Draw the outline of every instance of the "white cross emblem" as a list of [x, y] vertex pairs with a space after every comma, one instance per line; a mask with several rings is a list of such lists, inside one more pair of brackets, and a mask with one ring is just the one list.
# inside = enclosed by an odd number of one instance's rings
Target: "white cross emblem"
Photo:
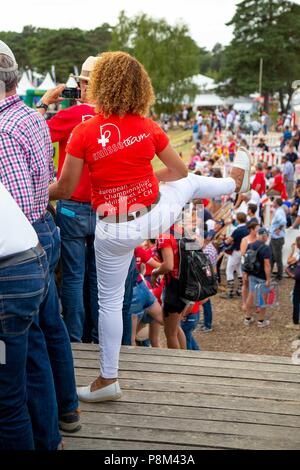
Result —
[[102, 145], [102, 147], [106, 147], [106, 143], [109, 143], [109, 138], [105, 137], [105, 133], [103, 134], [102, 134], [100, 139], [98, 139], [98, 143]]

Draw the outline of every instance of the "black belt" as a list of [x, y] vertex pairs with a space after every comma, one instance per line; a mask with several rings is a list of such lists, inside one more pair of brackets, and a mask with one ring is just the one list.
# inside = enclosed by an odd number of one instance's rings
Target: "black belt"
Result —
[[36, 247], [28, 249], [28, 250], [7, 256], [4, 257], [0, 257], [0, 269], [7, 268], [7, 267], [17, 265], [26, 261], [28, 261], [35, 258], [40, 255], [44, 254], [44, 250], [40, 244], [39, 243]]
[[132, 213], [124, 214], [107, 215], [107, 216], [102, 215], [98, 215], [99, 220], [103, 220], [108, 223], [119, 223], [132, 221], [144, 215], [152, 210], [158, 203], [160, 199], [160, 193], [158, 193], [157, 199], [150, 205], [142, 208]]

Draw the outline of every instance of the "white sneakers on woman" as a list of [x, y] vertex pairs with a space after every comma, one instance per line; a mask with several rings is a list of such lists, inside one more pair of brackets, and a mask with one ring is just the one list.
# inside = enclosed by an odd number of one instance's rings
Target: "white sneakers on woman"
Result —
[[246, 148], [240, 147], [237, 151], [233, 164], [230, 175], [236, 182], [236, 193], [244, 193], [249, 191], [250, 189], [251, 162], [251, 158], [250, 154]]
[[121, 398], [122, 394], [118, 381], [102, 388], [92, 391], [90, 389], [91, 385], [84, 387], [78, 387], [77, 392], [79, 400], [86, 402], [95, 402], [112, 401], [117, 400]]

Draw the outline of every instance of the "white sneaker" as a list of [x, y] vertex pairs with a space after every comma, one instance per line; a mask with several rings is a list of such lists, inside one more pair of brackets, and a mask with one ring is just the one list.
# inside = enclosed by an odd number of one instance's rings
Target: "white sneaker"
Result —
[[250, 189], [251, 164], [251, 158], [250, 154], [246, 148], [242, 147], [240, 147], [237, 152], [233, 163], [232, 170], [233, 171], [235, 167], [244, 171], [243, 178], [241, 182], [240, 181], [236, 190], [237, 193], [244, 193], [249, 191]]
[[249, 326], [254, 322], [254, 318], [252, 317], [248, 319], [246, 317], [244, 320], [244, 324], [245, 326]]
[[269, 320], [265, 320], [261, 322], [262, 321], [259, 321], [257, 322], [257, 326], [261, 328], [268, 327], [270, 325], [270, 321]]
[[91, 385], [84, 387], [78, 387], [77, 392], [79, 400], [86, 402], [95, 402], [112, 401], [117, 400], [121, 398], [122, 394], [118, 381], [114, 382], [114, 383], [100, 389], [96, 390], [92, 392], [90, 389]]

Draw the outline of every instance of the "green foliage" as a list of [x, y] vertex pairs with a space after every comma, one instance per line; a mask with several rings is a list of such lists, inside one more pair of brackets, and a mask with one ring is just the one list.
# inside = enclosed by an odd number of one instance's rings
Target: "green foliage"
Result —
[[225, 47], [219, 43], [216, 43], [211, 52], [204, 49], [202, 49], [202, 54], [201, 58], [200, 71], [202, 74], [207, 75], [216, 80], [219, 78], [221, 70], [224, 65], [224, 53]]
[[144, 14], [139, 15], [133, 18], [128, 18], [123, 10], [119, 16], [118, 23], [112, 33], [112, 40], [111, 49], [116, 50], [122, 50], [130, 53], [143, 63], [151, 78], [157, 98], [156, 111], [172, 112], [181, 103], [186, 94], [192, 99], [197, 91], [190, 78], [199, 72], [199, 66], [201, 50], [190, 36], [188, 28], [185, 24], [177, 24], [172, 27], [163, 19], [153, 19]]
[[287, 0], [243, 0], [237, 7], [235, 15], [228, 24], [234, 27], [234, 36], [230, 45], [224, 49], [224, 65], [219, 76], [220, 81], [227, 81], [226, 86], [222, 88], [222, 92], [234, 96], [252, 93], [258, 91], [259, 66], [261, 57], [263, 61], [263, 70], [262, 93], [266, 99], [265, 103], [267, 107], [269, 95], [278, 92], [282, 99], [285, 93], [292, 94], [291, 83], [300, 77], [299, 57], [300, 53], [300, 6]]
[[83, 62], [90, 55], [95, 55], [108, 49], [111, 41], [111, 28], [107, 23], [91, 31], [83, 31], [77, 28], [69, 29], [58, 29], [36, 28], [32, 26], [24, 26], [22, 33], [8, 32], [0, 32], [0, 38], [9, 45], [15, 54], [20, 69], [25, 69], [30, 68], [42, 73], [49, 71], [52, 65], [55, 65], [57, 81], [64, 82], [73, 71], [74, 65], [80, 69]]

